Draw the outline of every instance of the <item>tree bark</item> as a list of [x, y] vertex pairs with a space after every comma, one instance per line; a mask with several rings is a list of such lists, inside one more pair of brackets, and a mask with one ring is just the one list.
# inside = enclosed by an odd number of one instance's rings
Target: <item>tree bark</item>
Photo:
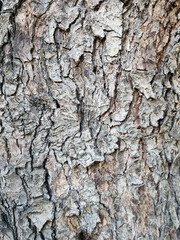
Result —
[[175, 240], [180, 239], [180, 112], [180, 2], [173, 0], [135, 0], [38, 0], [0, 0], [0, 7], [0, 156], [0, 239], [5, 240], [122, 240]]

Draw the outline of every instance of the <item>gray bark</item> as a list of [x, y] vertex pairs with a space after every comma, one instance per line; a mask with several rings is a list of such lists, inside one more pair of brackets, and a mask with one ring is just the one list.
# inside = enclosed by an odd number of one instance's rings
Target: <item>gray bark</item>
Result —
[[180, 158], [179, 154], [180, 142], [180, 22], [180, 1], [170, 0], [135, 0], [85, 0], [0, 0], [0, 7], [0, 160], [0, 239], [5, 240], [83, 240], [171, 240], [180, 239]]

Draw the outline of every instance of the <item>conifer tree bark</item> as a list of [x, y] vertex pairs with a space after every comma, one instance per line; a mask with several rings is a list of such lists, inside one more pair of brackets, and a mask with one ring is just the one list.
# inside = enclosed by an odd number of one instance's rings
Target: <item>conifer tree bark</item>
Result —
[[180, 86], [180, 2], [175, 0], [83, 0], [0, 0], [0, 181], [0, 239], [5, 240], [149, 240], [180, 240]]

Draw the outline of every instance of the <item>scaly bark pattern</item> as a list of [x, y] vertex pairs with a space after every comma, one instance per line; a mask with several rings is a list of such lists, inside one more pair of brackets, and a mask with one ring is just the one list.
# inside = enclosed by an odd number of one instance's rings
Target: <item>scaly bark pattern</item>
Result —
[[164, 0], [84, 0], [0, 0], [0, 158], [0, 240], [118, 240], [176, 240], [180, 238], [180, 125], [180, 1]]

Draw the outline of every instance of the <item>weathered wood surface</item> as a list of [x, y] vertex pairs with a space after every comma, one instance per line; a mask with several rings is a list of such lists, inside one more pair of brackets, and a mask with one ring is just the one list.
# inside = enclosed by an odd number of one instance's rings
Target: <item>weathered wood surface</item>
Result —
[[172, 0], [135, 0], [85, 0], [2, 0], [0, 4], [0, 126], [0, 240], [73, 240], [77, 239], [96, 240], [180, 240], [180, 155], [180, 79], [180, 2]]

